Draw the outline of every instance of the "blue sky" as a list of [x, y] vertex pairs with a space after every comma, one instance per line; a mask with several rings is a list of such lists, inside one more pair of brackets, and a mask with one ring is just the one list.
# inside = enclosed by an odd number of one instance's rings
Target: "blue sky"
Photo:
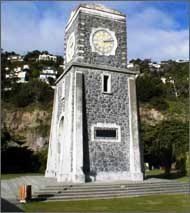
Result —
[[[127, 17], [127, 29], [128, 59], [137, 58], [150, 58], [155, 61], [171, 59], [189, 59], [189, 52], [188, 3], [187, 1], [93, 1], [95, 3], [100, 3], [106, 6], [123, 12]], [[22, 54], [35, 49], [42, 50], [47, 50], [52, 53], [55, 54], [63, 55], [64, 47], [64, 30], [71, 11], [81, 3], [88, 3], [92, 1], [3, 1], [1, 7], [1, 45], [4, 50], [11, 51], [15, 51]]]

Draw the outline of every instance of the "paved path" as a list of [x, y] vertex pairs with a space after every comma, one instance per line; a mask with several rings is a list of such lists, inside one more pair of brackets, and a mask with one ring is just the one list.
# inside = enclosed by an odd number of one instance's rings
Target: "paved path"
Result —
[[51, 178], [46, 178], [43, 176], [21, 176], [23, 177], [13, 178], [15, 179], [2, 180], [1, 183], [1, 197], [12, 201], [18, 201], [19, 191], [19, 186], [23, 184], [28, 185], [32, 185], [32, 193], [33, 193], [39, 190], [39, 188], [44, 187], [47, 185], [51, 184], [55, 184], [57, 183], [55, 179]]
[[23, 184], [28, 185], [32, 185], [32, 194], [39, 190], [41, 188], [46, 186], [47, 185], [51, 184], [55, 184], [57, 183], [55, 179], [50, 178], [46, 178], [43, 176], [23, 176], [17, 178], [5, 180], [1, 180], [1, 212], [23, 212], [23, 211], [19, 206], [19, 186]]

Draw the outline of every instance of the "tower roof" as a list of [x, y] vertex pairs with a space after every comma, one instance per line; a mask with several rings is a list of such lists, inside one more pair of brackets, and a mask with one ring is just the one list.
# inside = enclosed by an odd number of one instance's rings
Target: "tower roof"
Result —
[[76, 17], [80, 10], [81, 11], [89, 14], [93, 14], [97, 15], [114, 19], [121, 20], [125, 20], [125, 14], [124, 14], [119, 11], [108, 8], [101, 4], [80, 4], [79, 6], [72, 11], [66, 27], [66, 31], [68, 27], [69, 28], [70, 25]]
[[103, 6], [105, 5], [99, 4], [80, 4], [78, 8], [81, 7], [92, 9], [101, 11], [110, 13], [120, 15], [126, 16], [119, 11], [115, 10], [114, 10], [110, 8]]

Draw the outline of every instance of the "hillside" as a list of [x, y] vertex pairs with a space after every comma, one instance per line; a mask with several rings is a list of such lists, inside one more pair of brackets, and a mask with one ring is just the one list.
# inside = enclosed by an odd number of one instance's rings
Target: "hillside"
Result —
[[10, 136], [9, 146], [13, 146], [16, 145], [15, 140], [21, 142], [22, 146], [26, 146], [35, 151], [39, 151], [42, 149], [47, 148], [48, 144], [49, 134], [51, 119], [51, 112], [44, 109], [39, 109], [38, 107], [34, 107], [29, 109], [15, 108], [3, 108], [2, 111], [2, 128], [4, 132], [8, 132]]
[[[188, 112], [189, 108], [188, 97], [188, 63], [180, 64], [170, 61], [162, 66], [162, 71], [158, 72], [150, 69], [146, 60], [142, 61], [140, 59], [132, 61], [140, 67], [140, 74], [137, 80], [137, 92], [139, 104], [140, 122], [140, 131], [141, 139], [144, 149], [144, 160], [155, 167], [163, 166], [170, 169], [172, 163], [184, 162], [185, 154], [188, 150]], [[4, 154], [12, 149], [16, 149], [15, 153], [22, 148], [26, 148], [32, 151], [31, 155], [39, 152], [39, 156], [38, 162], [44, 162], [40, 169], [44, 171], [46, 161], [49, 135], [50, 131], [51, 118], [53, 98], [53, 90], [51, 86], [34, 78], [30, 80], [27, 84], [12, 84], [12, 90], [8, 91], [3, 91], [2, 96], [2, 148]]]

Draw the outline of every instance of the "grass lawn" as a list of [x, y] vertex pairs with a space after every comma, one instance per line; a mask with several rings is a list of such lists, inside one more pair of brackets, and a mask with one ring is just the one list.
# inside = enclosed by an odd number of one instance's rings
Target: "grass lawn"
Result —
[[145, 196], [141, 197], [125, 198], [98, 200], [73, 201], [63, 201], [41, 202], [31, 202], [26, 204], [22, 204], [23, 210], [29, 212], [63, 212], [94, 212], [92, 211], [101, 212], [110, 211], [114, 212], [125, 211], [142, 211], [151, 212], [155, 211], [162, 212], [167, 212], [171, 211], [178, 212], [189, 212], [190, 208], [190, 195], [156, 195], [154, 196]]
[[1, 180], [11, 179], [23, 176], [32, 176], [33, 175], [34, 176], [39, 175], [37, 176], [41, 175], [45, 175], [44, 174], [38, 173], [14, 173], [10, 174], [1, 174]]

